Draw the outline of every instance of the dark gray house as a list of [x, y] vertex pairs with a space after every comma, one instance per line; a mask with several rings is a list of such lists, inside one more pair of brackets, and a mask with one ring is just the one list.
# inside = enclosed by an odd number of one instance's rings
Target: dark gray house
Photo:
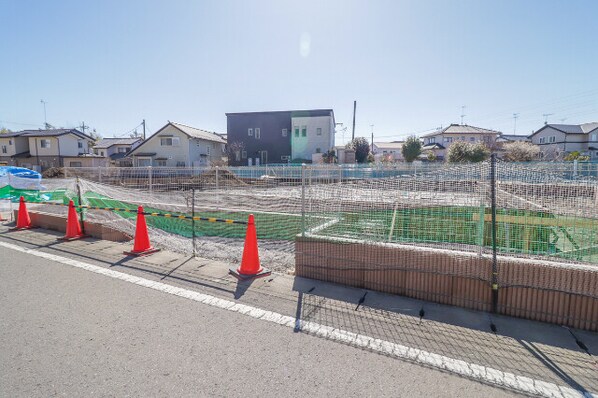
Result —
[[330, 109], [279, 111], [234, 113], [227, 113], [227, 133], [229, 165], [234, 166], [257, 165], [277, 163], [286, 163], [293, 160], [300, 161], [312, 161], [312, 155], [323, 153], [334, 147], [334, 112]]

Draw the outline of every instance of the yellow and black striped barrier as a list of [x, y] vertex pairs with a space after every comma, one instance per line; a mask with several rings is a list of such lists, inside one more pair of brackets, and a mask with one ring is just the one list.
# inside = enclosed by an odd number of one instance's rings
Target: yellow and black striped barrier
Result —
[[[147, 212], [145, 211], [140, 214], [148, 216], [182, 219], [198, 221], [212, 222], [216, 223], [239, 224], [246, 225], [248, 221], [243, 221], [210, 217], [189, 216], [182, 214], [163, 213], [155, 212]], [[74, 207], [76, 208], [92, 210], [99, 210], [121, 212], [129, 212], [138, 214], [139, 213], [137, 209], [122, 208], [114, 207], [108, 207], [84, 205], [75, 205]], [[68, 206], [68, 204], [45, 201], [40, 202], [34, 201], [26, 203], [64, 206]]]

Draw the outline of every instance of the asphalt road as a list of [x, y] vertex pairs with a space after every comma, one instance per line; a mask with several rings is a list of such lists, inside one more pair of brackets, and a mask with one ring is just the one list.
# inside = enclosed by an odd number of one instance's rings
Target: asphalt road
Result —
[[295, 333], [290, 329], [65, 265], [0, 247], [0, 397], [72, 396], [402, 396], [484, 396], [491, 397], [508, 396], [512, 393], [456, 376], [301, 333]]

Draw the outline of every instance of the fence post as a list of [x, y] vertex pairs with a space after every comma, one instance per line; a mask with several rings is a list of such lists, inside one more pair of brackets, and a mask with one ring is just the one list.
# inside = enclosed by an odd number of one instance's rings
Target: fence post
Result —
[[496, 220], [496, 154], [492, 154], [490, 160], [490, 174], [491, 196], [491, 220], [492, 242], [492, 276], [491, 280], [492, 294], [492, 312], [496, 313], [498, 309], [498, 277], [497, 254]]
[[216, 166], [215, 169], [215, 178], [216, 188], [218, 191], [219, 187], [219, 166]]
[[68, 168], [67, 167], [63, 167], [64, 180], [65, 179], [69, 178], [67, 176], [67, 172]]
[[152, 174], [153, 174], [152, 170], [152, 166], [148, 166], [148, 179], [149, 191], [151, 195], [153, 192]]
[[192, 208], [192, 249], [193, 257], [196, 257], [197, 253], [196, 252], [196, 242], [195, 221], [195, 188], [192, 188], [192, 202], [191, 200]]
[[301, 167], [301, 221], [302, 238], [303, 237], [305, 236], [305, 178], [306, 164], [303, 163]]
[[102, 168], [100, 165], [98, 168], [98, 182], [101, 183], [102, 183]]
[[79, 209], [79, 214], [81, 226], [81, 232], [85, 234], [84, 211], [84, 210], [81, 206], [83, 205], [82, 200], [82, 198], [80, 186], [79, 176], [77, 176], [76, 179], [77, 193]]

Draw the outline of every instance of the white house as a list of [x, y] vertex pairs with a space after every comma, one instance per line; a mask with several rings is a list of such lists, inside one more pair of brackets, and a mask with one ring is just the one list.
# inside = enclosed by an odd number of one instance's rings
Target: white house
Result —
[[43, 130], [25, 130], [18, 132], [3, 135], [2, 142], [0, 142], [0, 155], [8, 155], [9, 159], [1, 161], [5, 163], [28, 168], [42, 170], [51, 167], [56, 167], [69, 166], [64, 160], [80, 157], [87, 157], [90, 153], [90, 146], [93, 142], [93, 138], [75, 129], [57, 129]]
[[131, 150], [135, 148], [143, 142], [142, 137], [137, 137], [133, 138], [104, 138], [95, 144], [93, 148], [94, 155], [102, 156], [105, 159], [107, 164], [121, 166], [131, 166], [132, 164], [130, 159], [127, 155]]
[[217, 133], [199, 129], [179, 123], [169, 121], [166, 125], [129, 152], [128, 156], [133, 159], [133, 166], [156, 166], [179, 167], [191, 167], [208, 165], [217, 161], [221, 161], [225, 153], [226, 141]]
[[598, 122], [592, 122], [576, 125], [554, 124], [546, 124], [528, 137], [532, 143], [539, 146], [542, 158], [548, 160], [560, 159], [567, 154], [572, 152], [577, 151], [584, 155], [589, 155], [592, 160], [598, 159]]
[[391, 142], [374, 142], [372, 145], [372, 151], [377, 161], [386, 158], [390, 159], [392, 161], [403, 161], [404, 159], [402, 153], [402, 147], [404, 143], [403, 141], [395, 141]]
[[430, 151], [440, 160], [444, 159], [451, 144], [458, 141], [466, 141], [472, 143], [477, 143], [481, 142], [490, 148], [494, 148], [497, 138], [503, 134], [497, 131], [466, 125], [452, 124], [447, 127], [422, 136], [424, 143], [421, 151]]
[[291, 114], [291, 159], [304, 159], [311, 160], [313, 154], [320, 154], [325, 152], [334, 147], [335, 137], [335, 123], [334, 112], [331, 110], [322, 110], [318, 111], [293, 111]]

